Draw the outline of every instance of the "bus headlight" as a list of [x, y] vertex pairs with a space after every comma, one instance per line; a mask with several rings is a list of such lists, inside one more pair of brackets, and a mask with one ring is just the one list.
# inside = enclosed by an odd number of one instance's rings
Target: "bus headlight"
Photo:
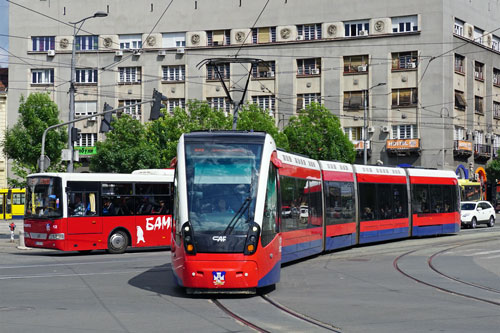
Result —
[[54, 234], [50, 234], [48, 238], [50, 240], [64, 240], [65, 238], [65, 234], [63, 233], [58, 233]]
[[257, 223], [253, 222], [252, 223], [251, 225], [250, 225], [246, 240], [244, 251], [244, 255], [249, 255], [254, 254], [257, 248], [260, 232], [260, 227]]

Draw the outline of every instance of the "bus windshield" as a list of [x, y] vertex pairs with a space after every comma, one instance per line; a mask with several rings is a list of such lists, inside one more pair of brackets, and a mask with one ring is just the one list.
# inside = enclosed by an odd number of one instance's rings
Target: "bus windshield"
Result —
[[251, 221], [253, 221], [253, 213], [255, 206], [256, 189], [263, 145], [258, 144], [236, 143], [227, 144], [223, 143], [186, 143], [186, 163], [188, 196], [189, 218], [196, 233], [211, 234], [219, 234], [246, 235]]
[[62, 192], [61, 179], [57, 177], [36, 176], [28, 178], [28, 182], [26, 192], [26, 206], [25, 217], [30, 218], [58, 218], [62, 217]]

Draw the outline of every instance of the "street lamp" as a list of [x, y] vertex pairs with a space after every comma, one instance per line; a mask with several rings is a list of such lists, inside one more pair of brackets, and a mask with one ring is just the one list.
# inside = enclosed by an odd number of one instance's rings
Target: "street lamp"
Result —
[[[69, 120], [70, 122], [74, 120], [75, 106], [75, 78], [76, 74], [75, 65], [75, 55], [76, 35], [81, 29], [86, 20], [88, 19], [108, 16], [108, 14], [102, 11], [99, 11], [90, 16], [82, 19], [76, 22], [68, 22], [73, 25], [73, 38], [72, 45], [71, 68], [71, 76], [69, 92]], [[68, 124], [68, 147], [70, 154], [70, 159], [68, 165], [67, 172], [73, 172], [73, 143], [71, 135], [73, 123]], [[78, 28], [77, 27], [78, 24], [80, 24]]]
[[367, 111], [369, 94], [370, 90], [376, 87], [386, 85], [386, 84], [387, 83], [383, 82], [375, 85], [367, 89], [366, 88], [364, 99], [364, 118], [363, 139], [363, 147], [364, 165], [368, 164], [367, 163], [367, 136], [368, 116], [368, 109]]

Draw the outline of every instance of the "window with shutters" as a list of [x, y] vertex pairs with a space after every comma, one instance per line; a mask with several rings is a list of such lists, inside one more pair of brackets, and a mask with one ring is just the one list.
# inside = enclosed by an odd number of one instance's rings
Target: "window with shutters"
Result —
[[264, 27], [262, 28], [253, 28], [252, 31], [252, 43], [254, 44], [267, 43], [272, 43], [276, 42], [276, 27]]
[[466, 109], [466, 101], [463, 92], [456, 90], [455, 91], [455, 109], [462, 110], [460, 111], [465, 111]]
[[406, 88], [402, 89], [393, 89], [392, 92], [392, 106], [395, 107], [405, 107], [416, 106], [418, 102], [418, 99], [417, 88]]
[[230, 30], [215, 30], [213, 31], [207, 31], [207, 45], [210, 46], [217, 46], [230, 45]]
[[[362, 90], [364, 91], [348, 91], [344, 92], [343, 109], [346, 110], [359, 110], [364, 108], [365, 96], [365, 92], [367, 91]], [[367, 107], [368, 105], [368, 100], [367, 102]]]

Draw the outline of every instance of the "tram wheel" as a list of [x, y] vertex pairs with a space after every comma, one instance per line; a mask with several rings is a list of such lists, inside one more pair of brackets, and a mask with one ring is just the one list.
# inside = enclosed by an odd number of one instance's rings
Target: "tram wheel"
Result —
[[124, 252], [127, 248], [129, 242], [127, 234], [123, 231], [122, 230], [118, 230], [113, 232], [110, 236], [108, 240], [108, 247], [107, 252], [113, 254], [120, 254]]
[[476, 217], [473, 217], [471, 221], [470, 227], [473, 229], [475, 229], [477, 225], [477, 221]]
[[495, 223], [495, 220], [493, 216], [491, 216], [487, 225], [489, 227], [493, 227]]

